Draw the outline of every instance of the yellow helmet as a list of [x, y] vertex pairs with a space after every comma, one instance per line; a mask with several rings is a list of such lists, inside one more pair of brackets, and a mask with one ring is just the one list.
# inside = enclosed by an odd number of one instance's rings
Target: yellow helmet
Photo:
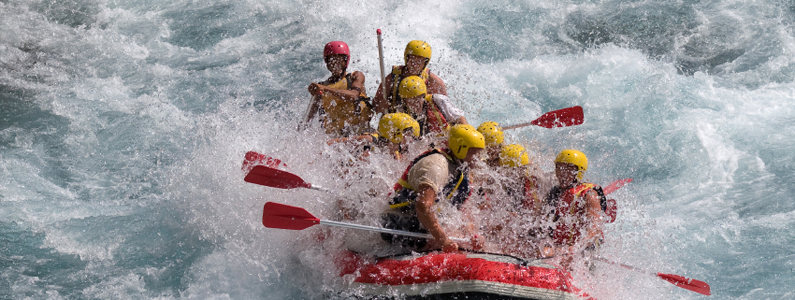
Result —
[[576, 150], [571, 149], [567, 149], [560, 152], [555, 159], [555, 163], [569, 163], [577, 166], [579, 171], [578, 170], [577, 179], [582, 180], [584, 172], [587, 171], [588, 165], [588, 160], [586, 156], [583, 152]]
[[407, 44], [406, 48], [404, 52], [404, 59], [405, 63], [408, 63], [408, 55], [415, 55], [423, 57], [429, 60], [431, 59], [431, 52], [432, 54], [431, 48], [429, 44], [423, 41], [417, 40], [413, 40]]
[[391, 142], [397, 144], [401, 143], [403, 140], [403, 134], [405, 130], [410, 128], [412, 129], [412, 133], [415, 137], [419, 137], [420, 133], [419, 123], [409, 115], [405, 113], [392, 113], [390, 114], [386, 114], [380, 119], [378, 127], [379, 135], [387, 139]]
[[498, 123], [492, 121], [488, 121], [481, 124], [477, 129], [485, 138], [486, 146], [489, 147], [497, 146], [502, 144], [504, 140], [502, 128]]
[[466, 157], [469, 148], [485, 148], [485, 141], [483, 135], [472, 126], [467, 124], [456, 124], [450, 128], [448, 144], [455, 157], [462, 159]]
[[398, 95], [403, 99], [412, 98], [427, 93], [427, 89], [423, 79], [418, 76], [408, 76], [401, 81], [399, 87]]
[[499, 157], [500, 159], [500, 165], [506, 167], [518, 167], [526, 165], [529, 163], [529, 158], [527, 153], [524, 147], [520, 145], [516, 144], [510, 144], [502, 147]]

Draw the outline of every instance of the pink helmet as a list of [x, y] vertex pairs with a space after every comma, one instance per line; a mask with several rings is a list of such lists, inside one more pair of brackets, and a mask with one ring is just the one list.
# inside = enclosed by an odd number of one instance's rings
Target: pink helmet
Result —
[[347, 44], [341, 41], [333, 41], [326, 44], [324, 50], [324, 62], [326, 57], [330, 55], [338, 54], [342, 54], [346, 55], [346, 69], [350, 62], [350, 52], [349, 48]]

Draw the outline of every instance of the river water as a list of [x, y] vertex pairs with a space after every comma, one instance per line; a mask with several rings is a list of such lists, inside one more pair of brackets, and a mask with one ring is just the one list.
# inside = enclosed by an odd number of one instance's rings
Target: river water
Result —
[[[709, 282], [715, 299], [795, 299], [795, 183], [795, 4], [787, 0], [741, 1], [360, 1], [252, 1], [0, 0], [0, 299], [314, 299], [328, 297], [338, 283], [332, 267], [318, 263], [331, 243], [312, 242], [318, 230], [302, 232], [268, 229], [261, 225], [262, 204], [271, 201], [302, 206], [322, 216], [333, 215], [328, 195], [308, 190], [276, 190], [243, 182], [240, 167], [245, 151], [256, 150], [284, 160], [290, 171], [313, 183], [343, 190], [334, 162], [347, 152], [324, 145], [324, 137], [315, 130], [299, 133], [294, 130], [308, 103], [307, 84], [328, 77], [321, 56], [323, 44], [333, 40], [347, 41], [353, 53], [351, 69], [364, 71], [368, 93], [375, 94], [379, 76], [376, 28], [383, 28], [386, 65], [401, 64], [404, 44], [418, 38], [433, 45], [432, 71], [445, 80], [450, 96], [474, 125], [489, 120], [510, 124], [529, 121], [547, 111], [577, 105], [585, 109], [584, 125], [557, 129], [525, 128], [508, 132], [508, 140], [527, 143], [538, 157], [538, 168], [551, 172], [554, 154], [564, 148], [579, 148], [589, 155], [588, 180], [605, 184], [622, 177], [634, 181], [614, 194], [619, 203], [619, 221], [607, 226], [605, 257], [657, 272], [672, 273]], [[602, 299], [702, 299], [701, 295], [678, 288], [654, 277], [604, 265], [594, 276], [580, 279], [583, 288]], [[396, 163], [370, 164], [378, 180], [345, 189], [350, 196], [370, 188], [387, 189], [403, 170]]]

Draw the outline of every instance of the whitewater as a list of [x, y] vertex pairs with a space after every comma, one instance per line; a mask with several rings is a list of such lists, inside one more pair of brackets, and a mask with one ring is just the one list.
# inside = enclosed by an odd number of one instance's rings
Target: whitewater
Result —
[[[323, 44], [337, 39], [349, 43], [353, 56], [350, 69], [364, 71], [368, 95], [374, 95], [380, 81], [376, 29], [384, 30], [385, 65], [402, 64], [403, 46], [412, 39], [426, 40], [434, 49], [429, 68], [446, 82], [450, 97], [473, 125], [489, 120], [507, 124], [527, 122], [548, 111], [578, 105], [585, 109], [584, 125], [552, 129], [536, 127], [506, 131], [508, 140], [530, 144], [539, 169], [550, 172], [554, 155], [564, 148], [578, 148], [589, 155], [588, 181], [605, 184], [624, 177], [635, 180], [615, 193], [619, 206], [617, 222], [606, 226], [605, 257], [657, 272], [678, 274], [710, 283], [714, 299], [795, 299], [795, 91], [795, 5], [791, 0], [587, 1], [561, 0], [539, 1], [252, 1], [0, 0], [0, 299], [331, 299], [340, 283], [332, 266], [323, 263], [327, 250], [346, 243], [333, 237], [322, 243], [313, 238], [322, 228], [298, 232], [262, 227], [262, 204], [269, 201], [302, 206], [323, 217], [335, 214], [329, 195], [310, 190], [281, 190], [245, 183], [240, 165], [247, 150], [282, 159], [293, 174], [356, 199], [370, 189], [387, 190], [401, 174], [398, 164], [368, 165], [374, 179], [349, 186], [339, 178], [334, 162], [348, 154], [340, 147], [327, 146], [318, 128], [299, 133], [295, 129], [308, 104], [307, 85], [329, 76], [322, 61]], [[601, 299], [707, 299], [654, 277], [600, 264], [596, 273], [577, 275], [582, 288]]]

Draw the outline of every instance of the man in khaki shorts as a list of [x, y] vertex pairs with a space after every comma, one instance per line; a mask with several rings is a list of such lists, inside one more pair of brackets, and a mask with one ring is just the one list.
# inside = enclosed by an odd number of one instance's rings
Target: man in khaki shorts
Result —
[[[439, 246], [445, 252], [455, 252], [459, 249], [458, 244], [452, 241], [440, 225], [435, 212], [434, 206], [439, 201], [448, 201], [460, 209], [461, 205], [467, 200], [470, 194], [468, 170], [470, 166], [475, 162], [485, 146], [484, 136], [469, 124], [459, 124], [451, 127], [448, 142], [450, 149], [434, 149], [423, 154], [414, 159], [395, 186], [395, 196], [392, 200], [391, 211], [384, 216], [384, 227], [417, 232], [430, 233], [434, 238], [436, 242], [429, 247]], [[422, 250], [426, 245], [425, 241], [412, 238], [400, 237], [388, 234], [381, 234], [385, 240], [418, 250]]]

